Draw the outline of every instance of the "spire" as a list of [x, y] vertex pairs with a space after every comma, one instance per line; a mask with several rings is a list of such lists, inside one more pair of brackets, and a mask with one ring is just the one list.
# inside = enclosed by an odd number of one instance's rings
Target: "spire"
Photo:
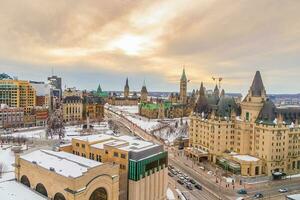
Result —
[[201, 82], [201, 84], [199, 94], [201, 96], [205, 96], [204, 85], [203, 87], [203, 82]]
[[225, 97], [225, 90], [223, 88], [220, 95], [220, 97]]
[[265, 92], [265, 90], [261, 76], [260, 71], [256, 71], [255, 77], [254, 78], [250, 89], [252, 94], [252, 96], [256, 96], [257, 97], [262, 96]]
[[99, 83], [97, 90], [97, 92], [98, 94], [102, 92], [102, 89]]
[[181, 81], [186, 81], [187, 79], [185, 72], [185, 68], [184, 66], [183, 71], [181, 77]]
[[145, 78], [143, 81], [143, 87], [146, 87]]
[[214, 89], [214, 95], [218, 97], [219, 97], [219, 89], [217, 85], [217, 83]]
[[128, 81], [128, 77], [127, 76], [126, 81], [125, 87], [129, 87]]

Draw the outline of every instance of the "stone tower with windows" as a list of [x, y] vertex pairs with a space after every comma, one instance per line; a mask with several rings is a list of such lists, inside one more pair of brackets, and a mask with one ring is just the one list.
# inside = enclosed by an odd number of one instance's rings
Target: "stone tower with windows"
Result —
[[126, 78], [126, 83], [124, 89], [124, 97], [127, 98], [129, 97], [129, 89], [128, 78]]
[[243, 119], [249, 122], [254, 122], [257, 118], [261, 109], [262, 109], [263, 105], [267, 98], [266, 91], [259, 71], [257, 71], [255, 75], [251, 86], [249, 90], [247, 95], [241, 104], [242, 111], [241, 115], [242, 119]]
[[181, 76], [180, 83], [180, 92], [179, 97], [180, 99], [180, 103], [186, 104], [187, 102], [187, 78], [185, 72], [185, 68], [184, 68]]
[[141, 96], [140, 101], [143, 102], [147, 102], [148, 92], [146, 86], [145, 81], [144, 81], [141, 91]]

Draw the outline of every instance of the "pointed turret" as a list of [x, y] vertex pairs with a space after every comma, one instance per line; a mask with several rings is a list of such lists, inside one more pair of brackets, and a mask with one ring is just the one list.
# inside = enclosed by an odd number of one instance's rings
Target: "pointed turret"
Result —
[[214, 89], [214, 95], [217, 97], [219, 97], [220, 94], [218, 86], [216, 85]]
[[182, 81], [186, 81], [187, 79], [185, 72], [185, 68], [183, 68], [183, 73], [182, 71], [181, 79]]
[[124, 89], [124, 97], [127, 98], [129, 97], [129, 89], [128, 76], [126, 79], [126, 83]]
[[205, 96], [205, 92], [203, 84], [203, 82], [201, 82], [199, 94], [199, 96]]
[[148, 94], [145, 82], [145, 81], [144, 79], [143, 85], [141, 91], [141, 102], [146, 102], [147, 100]]
[[199, 94], [195, 108], [195, 112], [197, 112], [201, 114], [202, 114], [202, 113], [206, 115], [208, 112], [208, 104], [207, 99], [205, 95], [205, 91], [202, 81], [201, 84]]
[[220, 97], [225, 97], [225, 90], [223, 88], [220, 95]]
[[98, 94], [102, 93], [102, 89], [99, 83], [97, 90], [97, 94]]
[[250, 89], [251, 95], [255, 97], [259, 97], [263, 95], [265, 96], [265, 90], [264, 85], [262, 80], [261, 75], [259, 71], [256, 71], [256, 73], [251, 86]]

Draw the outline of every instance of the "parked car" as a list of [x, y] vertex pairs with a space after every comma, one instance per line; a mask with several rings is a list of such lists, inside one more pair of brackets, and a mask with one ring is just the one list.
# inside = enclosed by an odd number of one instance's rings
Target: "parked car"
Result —
[[195, 186], [195, 188], [199, 189], [197, 190], [202, 190], [202, 186], [200, 184], [196, 183]]
[[289, 192], [288, 191], [288, 189], [286, 188], [281, 188], [278, 190], [278, 192], [283, 193]]
[[257, 193], [252, 197], [255, 199], [263, 198], [264, 197], [262, 193]]
[[170, 177], [174, 177], [174, 175], [170, 172], [168, 172], [168, 174]]
[[193, 190], [192, 184], [186, 184], [186, 188], [190, 190]]
[[178, 174], [175, 170], [171, 170], [171, 173], [176, 176]]
[[192, 179], [190, 179], [189, 182], [193, 184], [196, 184], [196, 181]]
[[245, 189], [241, 189], [236, 192], [239, 194], [247, 194], [247, 191]]
[[181, 185], [185, 184], [184, 183], [182, 180], [178, 179], [177, 182]]

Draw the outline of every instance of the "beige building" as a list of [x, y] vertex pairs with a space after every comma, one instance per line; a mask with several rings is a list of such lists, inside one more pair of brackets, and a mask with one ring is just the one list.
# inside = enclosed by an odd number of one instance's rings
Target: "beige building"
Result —
[[111, 163], [103, 163], [84, 158], [65, 152], [58, 152], [47, 150], [38, 150], [27, 154], [16, 157], [15, 175], [17, 180], [31, 189], [50, 199], [59, 200], [119, 200], [119, 167]]
[[167, 180], [167, 165], [168, 161], [167, 152], [164, 151], [163, 146], [144, 141], [131, 136], [115, 136], [102, 134], [100, 135], [94, 135], [77, 137], [72, 140], [72, 144], [61, 147], [61, 151], [65, 151], [100, 162], [116, 164], [120, 167], [119, 173], [120, 193], [119, 199], [126, 200], [165, 200], [168, 181]]
[[298, 122], [300, 115], [300, 107], [276, 107], [271, 100], [267, 97], [260, 73], [256, 72], [253, 82], [244, 100], [238, 105], [231, 97], [227, 97], [223, 91], [223, 96], [206, 97], [204, 91], [203, 83], [200, 89], [195, 111], [190, 118], [190, 147], [186, 149], [186, 153], [191, 157], [199, 161], [206, 159], [219, 164], [227, 169], [245, 176], [271, 175], [275, 176], [280, 175], [298, 173], [300, 172], [300, 142], [298, 138], [300, 137], [300, 128]]
[[63, 100], [63, 117], [65, 122], [78, 122], [82, 121], [83, 115], [83, 101], [81, 97], [79, 96], [65, 96]]
[[16, 80], [0, 80], [0, 104], [5, 104], [11, 107], [23, 108], [26, 113], [30, 113], [32, 106], [33, 108], [36, 104], [36, 92], [29, 82], [28, 81]]

